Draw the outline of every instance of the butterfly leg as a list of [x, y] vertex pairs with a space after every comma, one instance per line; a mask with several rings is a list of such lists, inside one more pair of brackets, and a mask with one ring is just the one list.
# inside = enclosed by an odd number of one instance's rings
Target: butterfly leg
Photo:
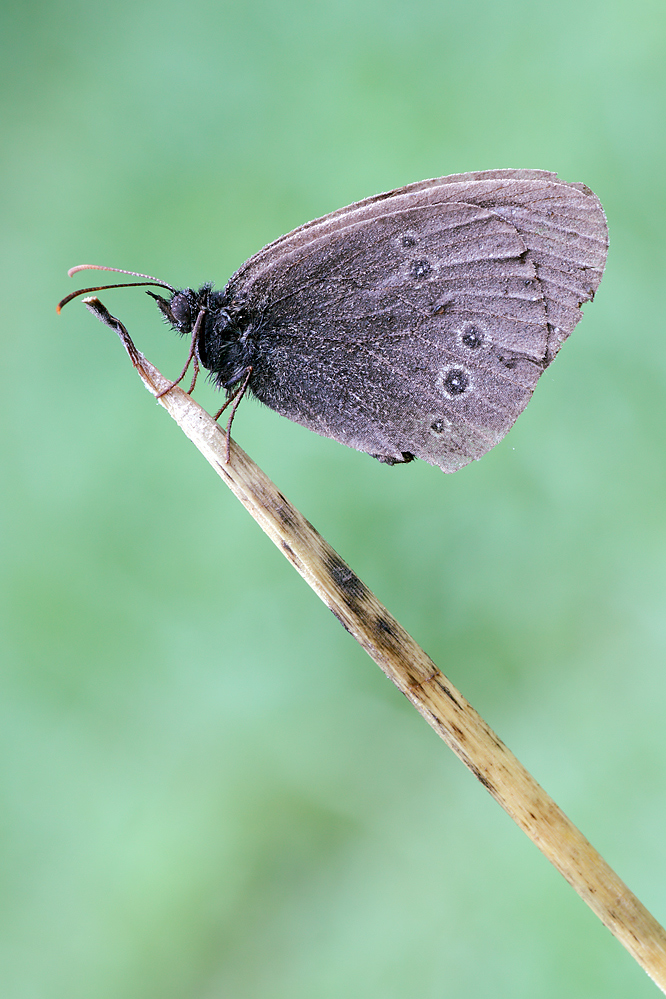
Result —
[[238, 407], [247, 389], [253, 369], [253, 366], [248, 366], [245, 377], [242, 383], [229, 397], [224, 404], [216, 414], [214, 418], [216, 422], [231, 402], [233, 402], [232, 409], [226, 427], [226, 450], [225, 463], [228, 463], [230, 459], [230, 433], [232, 422]]

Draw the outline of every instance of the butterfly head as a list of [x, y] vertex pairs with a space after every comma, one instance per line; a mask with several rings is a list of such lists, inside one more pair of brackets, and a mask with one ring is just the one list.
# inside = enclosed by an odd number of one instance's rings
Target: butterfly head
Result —
[[175, 291], [169, 299], [148, 291], [155, 300], [166, 321], [182, 336], [196, 336], [195, 350], [201, 365], [210, 371], [219, 387], [229, 388], [237, 383], [244, 375], [251, 360], [246, 349], [241, 344], [241, 331], [239, 323], [233, 319], [224, 292], [212, 291], [212, 284], [205, 284], [199, 290], [187, 289]]
[[[152, 292], [146, 292], [156, 301], [157, 305], [165, 319], [180, 336], [191, 336], [200, 313], [208, 314], [211, 310], [211, 285], [207, 284], [197, 291], [189, 288], [175, 291], [168, 299]], [[203, 338], [205, 323], [202, 319], [200, 337]]]

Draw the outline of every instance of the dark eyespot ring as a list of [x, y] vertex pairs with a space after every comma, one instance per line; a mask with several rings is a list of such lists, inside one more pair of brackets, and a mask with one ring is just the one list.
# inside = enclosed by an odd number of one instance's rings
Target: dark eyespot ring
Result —
[[463, 394], [467, 389], [470, 381], [469, 376], [465, 370], [461, 368], [451, 368], [446, 373], [442, 381], [442, 386], [449, 395], [454, 396]]
[[477, 327], [470, 325], [463, 331], [461, 339], [463, 344], [470, 349], [476, 349], [482, 345], [485, 338], [482, 332]]
[[411, 275], [415, 280], [419, 280], [427, 276], [431, 271], [431, 266], [428, 260], [422, 259], [424, 260], [413, 260], [410, 265], [410, 271]]

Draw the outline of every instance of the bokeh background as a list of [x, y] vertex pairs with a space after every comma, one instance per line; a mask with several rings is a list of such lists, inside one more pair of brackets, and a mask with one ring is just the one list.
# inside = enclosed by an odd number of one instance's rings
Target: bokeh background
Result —
[[[598, 295], [508, 438], [481, 461], [450, 477], [420, 462], [392, 469], [307, 432], [248, 401], [238, 413], [234, 435], [422, 644], [660, 920], [666, 919], [666, 341], [664, 292], [666, 171], [666, 7], [658, 0], [423, 0], [46, 2], [4, 3], [1, 54], [2, 505], [0, 990], [7, 999], [449, 999], [654, 996], [657, 989], [312, 594], [140, 384], [115, 337], [75, 302], [56, 318], [54, 303], [73, 287], [66, 268], [85, 260], [146, 271], [181, 286], [224, 281], [247, 256], [295, 225], [368, 195], [433, 175], [508, 166], [545, 168], [592, 187], [606, 207], [611, 233], [610, 261]], [[168, 333], [142, 289], [101, 296], [126, 322], [141, 349], [168, 374], [180, 370], [184, 346]], [[215, 394], [204, 385], [197, 397], [212, 409]]]

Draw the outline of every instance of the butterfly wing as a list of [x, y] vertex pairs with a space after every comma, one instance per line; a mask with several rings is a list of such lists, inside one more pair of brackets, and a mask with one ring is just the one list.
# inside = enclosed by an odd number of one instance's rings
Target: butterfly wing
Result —
[[607, 243], [605, 219], [597, 199], [586, 188], [561, 183], [550, 174], [534, 171], [498, 171], [423, 182], [361, 202], [310, 223], [274, 242], [248, 261], [229, 282], [227, 293], [252, 319], [245, 335], [253, 340], [257, 361], [250, 385], [255, 395], [277, 412], [321, 434], [389, 461], [404, 461], [415, 455], [452, 472], [485, 453], [504, 436], [528, 401], [539, 376], [580, 317], [579, 305], [592, 297], [603, 272]]

